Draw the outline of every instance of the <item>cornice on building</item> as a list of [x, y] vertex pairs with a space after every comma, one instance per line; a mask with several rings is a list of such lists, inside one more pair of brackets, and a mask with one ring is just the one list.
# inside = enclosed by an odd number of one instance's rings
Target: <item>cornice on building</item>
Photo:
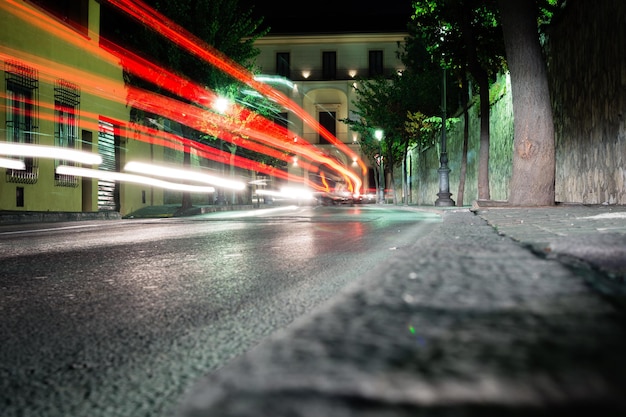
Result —
[[373, 43], [384, 42], [403, 42], [409, 34], [405, 32], [390, 32], [388, 33], [354, 33], [332, 34], [292, 34], [268, 35], [255, 41], [255, 45], [259, 46], [268, 45], [280, 45], [284, 44], [295, 45], [318, 44], [334, 44], [343, 43], [347, 44], [361, 42]]

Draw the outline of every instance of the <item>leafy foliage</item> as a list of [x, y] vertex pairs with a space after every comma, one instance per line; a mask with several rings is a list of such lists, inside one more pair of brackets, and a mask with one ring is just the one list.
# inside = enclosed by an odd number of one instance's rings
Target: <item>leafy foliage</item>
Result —
[[[257, 94], [251, 94], [248, 88], [221, 71], [188, 52], [183, 50], [148, 27], [139, 25], [105, 4], [103, 8], [105, 30], [111, 38], [158, 64], [217, 93], [231, 102], [253, 109], [260, 114], [272, 118], [278, 111], [274, 103]], [[239, 7], [238, 0], [180, 0], [176, 1], [144, 0], [148, 5], [218, 50], [236, 62], [252, 71], [254, 67], [254, 61], [259, 51], [254, 46], [255, 41], [266, 34], [268, 29], [262, 29], [263, 19], [253, 18], [253, 9]], [[206, 130], [213, 134], [202, 133], [185, 127], [185, 136], [194, 140], [212, 143], [217, 147], [228, 148], [231, 144], [217, 139], [219, 128], [215, 126], [205, 126]], [[129, 73], [125, 73], [125, 80], [132, 85], [171, 96], [169, 92], [162, 90], [158, 84], [136, 77]], [[270, 163], [277, 163], [273, 158], [241, 148], [238, 154], [249, 158]], [[252, 113], [244, 111], [245, 115], [235, 115], [232, 119], [241, 124], [251, 120]], [[139, 120], [144, 115], [136, 111]], [[176, 99], [185, 100], [184, 96]]]
[[[410, 136], [419, 138], [419, 140], [416, 144], [420, 152], [424, 151], [429, 148], [436, 145], [441, 133], [442, 117], [436, 116], [427, 117], [423, 114], [419, 112], [407, 114], [407, 120], [405, 123], [405, 129]], [[454, 125], [460, 122], [460, 118], [446, 118], [446, 131], [448, 131], [454, 127]]]
[[478, 65], [486, 70], [490, 75], [494, 75], [502, 69], [504, 64], [504, 46], [498, 20], [498, 14], [495, 0], [415, 0], [413, 3], [415, 10], [413, 21], [429, 52], [434, 57], [439, 57], [448, 68], [461, 71], [469, 65]]

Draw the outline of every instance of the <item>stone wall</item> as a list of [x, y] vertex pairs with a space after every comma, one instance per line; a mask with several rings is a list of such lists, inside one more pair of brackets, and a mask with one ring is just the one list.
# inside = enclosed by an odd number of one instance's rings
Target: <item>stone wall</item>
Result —
[[[595, 204], [626, 204], [626, 37], [624, 30], [626, 26], [626, 3], [621, 0], [602, 0], [592, 3], [570, 1], [561, 19], [552, 26], [546, 46], [546, 51], [554, 113], [556, 150], [556, 201]], [[490, 191], [492, 200], [507, 200], [511, 170], [513, 126], [512, 102], [508, 80], [504, 78], [492, 88], [493, 102], [490, 115]], [[411, 171], [410, 177], [411, 191], [409, 204], [433, 205], [437, 197], [438, 187], [439, 147], [435, 146], [422, 153], [412, 152], [409, 158]], [[477, 104], [470, 109], [470, 134], [464, 204], [469, 206], [477, 197], [477, 177], [480, 124]], [[463, 119], [447, 136], [450, 173], [450, 190], [455, 200], [458, 191], [463, 133]]]
[[[508, 76], [502, 76], [492, 88], [492, 102], [490, 114], [490, 156], [489, 173], [491, 198], [495, 200], [506, 200], [508, 196], [508, 186], [511, 175], [513, 142], [513, 124], [512, 101], [510, 90], [510, 80]], [[411, 163], [411, 191], [410, 204], [433, 205], [439, 190], [439, 183], [438, 174], [440, 145], [439, 140], [436, 145], [424, 152], [412, 152], [410, 157]], [[477, 100], [469, 110], [469, 135], [465, 187], [463, 205], [469, 205], [478, 198], [478, 160], [480, 132], [479, 104]], [[459, 203], [458, 196], [464, 129], [464, 118], [461, 114], [460, 120], [451, 131], [447, 132], [446, 138], [450, 172], [450, 190], [452, 194], [452, 199]]]
[[626, 204], [626, 31], [626, 4], [621, 0], [602, 0], [595, 2], [570, 1], [562, 20], [550, 31], [547, 45], [548, 63], [555, 124], [556, 156], [556, 200], [566, 202]]

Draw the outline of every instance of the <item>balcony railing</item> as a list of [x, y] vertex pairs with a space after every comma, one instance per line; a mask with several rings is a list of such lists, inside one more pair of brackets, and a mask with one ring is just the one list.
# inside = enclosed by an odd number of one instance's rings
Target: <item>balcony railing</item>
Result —
[[36, 166], [27, 166], [26, 170], [10, 169], [6, 169], [6, 181], [11, 183], [30, 184], [34, 184], [37, 182], [39, 174], [39, 168]]

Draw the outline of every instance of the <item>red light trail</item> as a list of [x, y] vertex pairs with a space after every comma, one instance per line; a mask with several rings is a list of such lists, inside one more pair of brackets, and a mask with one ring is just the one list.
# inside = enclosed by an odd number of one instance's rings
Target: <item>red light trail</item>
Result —
[[[284, 128], [247, 109], [233, 104], [232, 114], [237, 114], [241, 123], [236, 123], [231, 116], [222, 116], [204, 109], [135, 89], [129, 89], [128, 97], [135, 106], [170, 118], [193, 128], [255, 151], [286, 161], [291, 159], [290, 153], [327, 165], [346, 179], [351, 189], [358, 190], [361, 185], [360, 178], [336, 160], [328, 156], [302, 138], [297, 138]], [[203, 88], [103, 39], [100, 47], [82, 37], [77, 37], [74, 32], [45, 14], [35, 13], [21, 2], [7, 0], [0, 7], [13, 7], [9, 11], [23, 20], [117, 67], [121, 62], [124, 68], [143, 78], [156, 83], [171, 92], [203, 106], [210, 107], [217, 97], [212, 91]], [[181, 46], [289, 109], [310, 125], [319, 130], [321, 135], [358, 161], [365, 173], [365, 165], [348, 147], [333, 136], [308, 114], [280, 92], [265, 84], [256, 81], [251, 73], [140, 2], [111, 0], [110, 2]], [[50, 81], [60, 78], [78, 79], [82, 89], [110, 100], [124, 103], [127, 97], [119, 89], [119, 82], [56, 63], [19, 51], [0, 46], [0, 59], [18, 58], [42, 70], [40, 74]], [[284, 178], [288, 177], [284, 171], [161, 131], [157, 138], [141, 125], [133, 125], [129, 137], [154, 143], [159, 142], [165, 146], [184, 148], [192, 148], [209, 159], [223, 161], [232, 161], [238, 166]], [[320, 168], [300, 159], [297, 164], [311, 173], [318, 173]], [[98, 115], [90, 115], [92, 120], [88, 125], [97, 126]]]
[[140, 1], [124, 0], [109, 0], [109, 3], [115, 6], [146, 26], [154, 30], [177, 45], [232, 76], [269, 98], [274, 100], [293, 112], [311, 127], [318, 131], [326, 139], [352, 158], [356, 158], [364, 173], [368, 170], [364, 164], [353, 151], [331, 134], [312, 117], [295, 103], [279, 91], [266, 84], [256, 81], [250, 72], [192, 34]]

